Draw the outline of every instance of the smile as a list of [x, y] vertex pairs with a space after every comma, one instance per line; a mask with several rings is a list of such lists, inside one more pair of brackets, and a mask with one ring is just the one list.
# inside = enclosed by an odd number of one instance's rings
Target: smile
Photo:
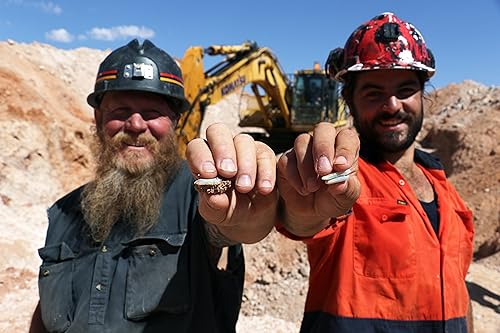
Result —
[[382, 120], [380, 120], [379, 123], [381, 126], [390, 127], [398, 125], [404, 123], [404, 120], [396, 118], [392, 118], [394, 119]]
[[146, 147], [142, 144], [136, 142], [134, 143], [126, 142], [128, 143], [125, 143], [126, 146], [131, 147], [143, 148]]

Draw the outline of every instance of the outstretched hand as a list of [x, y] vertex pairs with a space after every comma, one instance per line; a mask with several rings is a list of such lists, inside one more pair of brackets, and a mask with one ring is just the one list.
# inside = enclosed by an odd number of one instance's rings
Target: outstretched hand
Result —
[[[193, 139], [187, 146], [186, 157], [194, 177], [208, 179], [217, 177], [230, 180], [233, 186], [223, 193], [217, 194], [200, 193], [199, 212], [206, 222], [216, 227], [219, 234], [213, 233], [208, 237], [214, 245], [229, 245], [225, 243], [255, 243], [264, 238], [271, 230], [277, 217], [277, 210], [278, 194], [275, 188], [276, 176], [276, 158], [272, 149], [263, 143], [255, 141], [251, 136], [244, 134], [233, 136], [229, 128], [223, 124], [217, 123], [208, 127], [206, 133], [206, 140], [200, 139]], [[213, 239], [218, 237], [223, 239]]]
[[[360, 184], [356, 175], [360, 142], [355, 131], [348, 129], [337, 131], [331, 123], [320, 123], [315, 128], [312, 134], [302, 134], [295, 139], [294, 148], [282, 154], [278, 162], [278, 177], [277, 181], [283, 204], [279, 222], [292, 234], [303, 237], [311, 236], [329, 225], [332, 219], [348, 212], [360, 194]], [[351, 172], [345, 181], [328, 185], [320, 178], [334, 172], [341, 172], [349, 168]]]

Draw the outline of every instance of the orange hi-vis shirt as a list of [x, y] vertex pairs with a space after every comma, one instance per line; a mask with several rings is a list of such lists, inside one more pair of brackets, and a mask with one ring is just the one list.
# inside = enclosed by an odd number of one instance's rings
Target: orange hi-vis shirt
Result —
[[[472, 258], [473, 232], [472, 212], [468, 209], [446, 177], [439, 161], [428, 154], [417, 150], [414, 159], [434, 188], [440, 222], [438, 235], [434, 231], [425, 211], [410, 186], [394, 166], [387, 162], [371, 164], [360, 158], [358, 176], [362, 187], [360, 196], [353, 207], [353, 212], [344, 220], [338, 221], [309, 239], [303, 240], [307, 245], [310, 268], [309, 288], [301, 332], [461, 332], [466, 333], [466, 316], [470, 300], [464, 281]], [[290, 237], [295, 238], [280, 226], [279, 231]]]

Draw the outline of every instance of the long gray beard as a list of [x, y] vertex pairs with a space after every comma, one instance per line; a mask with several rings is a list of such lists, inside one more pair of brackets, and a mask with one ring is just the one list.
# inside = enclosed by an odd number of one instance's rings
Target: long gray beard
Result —
[[[172, 133], [159, 142], [152, 142], [158, 146], [152, 148], [155, 160], [149, 165], [139, 167], [134, 158], [124, 162], [117, 159], [116, 147], [119, 143], [106, 140], [101, 133], [97, 133], [97, 141], [93, 148], [97, 163], [95, 180], [85, 186], [82, 195], [82, 210], [85, 220], [89, 227], [92, 238], [97, 242], [103, 242], [108, 236], [113, 226], [120, 220], [128, 224], [136, 235], [142, 235], [155, 225], [158, 219], [163, 191], [167, 182], [177, 170], [181, 161], [177, 153], [176, 142]], [[121, 137], [114, 141], [121, 141]]]

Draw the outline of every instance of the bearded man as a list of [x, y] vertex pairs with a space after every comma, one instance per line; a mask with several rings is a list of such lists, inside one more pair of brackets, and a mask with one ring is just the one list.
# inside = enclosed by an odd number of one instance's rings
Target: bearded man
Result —
[[[446, 177], [442, 165], [437, 158], [417, 148], [415, 139], [422, 126], [424, 107], [423, 101], [425, 84], [435, 73], [434, 58], [418, 29], [410, 23], [402, 20], [392, 13], [382, 13], [357, 27], [347, 40], [344, 47], [332, 50], [326, 64], [330, 77], [343, 83], [342, 94], [351, 112], [360, 142], [359, 160], [338, 140], [333, 144], [332, 140], [355, 135], [353, 130], [336, 131], [331, 124], [319, 124], [312, 135], [305, 134], [297, 138], [294, 149], [283, 155], [278, 162], [278, 184], [283, 203], [282, 222], [277, 228], [290, 238], [303, 240], [307, 245], [310, 268], [309, 289], [300, 333], [354, 332], [375, 333], [417, 332], [422, 333], [453, 332], [473, 332], [470, 300], [464, 279], [471, 262], [474, 229], [472, 214]], [[355, 202], [339, 200], [341, 193], [356, 198]]]
[[[244, 135], [233, 137], [227, 127], [217, 124], [207, 129], [207, 140], [187, 148], [188, 164], [177, 155], [175, 127], [180, 116], [189, 106], [184, 94], [181, 72], [174, 60], [165, 52], [146, 39], [142, 44], [134, 40], [112, 52], [100, 65], [94, 89], [86, 101], [94, 108], [96, 129], [93, 150], [96, 162], [95, 179], [58, 200], [48, 211], [49, 223], [45, 246], [38, 251], [42, 260], [39, 278], [40, 301], [34, 314], [29, 332], [234, 332], [240, 306], [243, 287], [244, 261], [240, 243], [254, 243], [265, 237], [273, 227], [276, 215], [277, 195], [275, 188], [276, 157], [270, 148]], [[196, 192], [193, 186], [194, 175], [205, 178], [220, 177], [233, 180], [234, 186], [225, 192], [212, 195]], [[228, 260], [225, 270], [218, 269], [217, 264], [222, 247], [228, 247]]]

